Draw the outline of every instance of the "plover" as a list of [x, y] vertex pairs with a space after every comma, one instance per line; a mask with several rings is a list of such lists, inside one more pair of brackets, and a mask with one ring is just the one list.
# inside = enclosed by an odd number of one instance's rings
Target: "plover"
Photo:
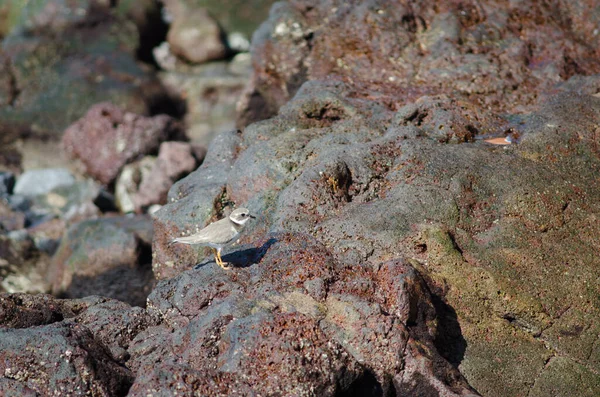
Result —
[[220, 220], [210, 224], [198, 232], [192, 235], [184, 237], [179, 237], [172, 240], [169, 244], [177, 243], [195, 245], [208, 246], [212, 248], [215, 256], [216, 263], [224, 269], [228, 269], [225, 265], [221, 258], [221, 250], [225, 247], [237, 241], [240, 234], [243, 230], [247, 221], [251, 218], [256, 218], [245, 208], [238, 208], [231, 213], [229, 217]]

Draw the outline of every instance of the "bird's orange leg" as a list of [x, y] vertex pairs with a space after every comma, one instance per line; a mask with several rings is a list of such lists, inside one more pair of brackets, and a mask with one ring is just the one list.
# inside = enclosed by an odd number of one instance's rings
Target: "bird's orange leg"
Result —
[[215, 251], [215, 258], [218, 265], [224, 269], [228, 270], [229, 268], [225, 266], [224, 262], [222, 260], [220, 253], [220, 249], [214, 249]]

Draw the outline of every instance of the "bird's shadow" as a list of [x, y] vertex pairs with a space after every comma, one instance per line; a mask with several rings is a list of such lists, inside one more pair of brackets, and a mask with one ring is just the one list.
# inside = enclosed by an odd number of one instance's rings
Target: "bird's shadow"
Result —
[[[229, 253], [222, 256], [223, 261], [227, 263], [230, 268], [245, 268], [253, 265], [259, 263], [272, 245], [277, 242], [277, 238], [269, 238], [262, 246], [258, 247], [249, 248]], [[210, 263], [215, 263], [214, 256], [210, 259], [206, 260], [193, 267], [196, 270]]]

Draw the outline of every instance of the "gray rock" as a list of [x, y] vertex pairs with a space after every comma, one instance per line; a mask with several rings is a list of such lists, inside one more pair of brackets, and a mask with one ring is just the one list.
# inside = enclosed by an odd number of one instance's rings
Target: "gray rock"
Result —
[[101, 295], [125, 301], [133, 305], [144, 306], [146, 297], [151, 289], [153, 279], [150, 264], [150, 245], [152, 238], [152, 222], [147, 216], [127, 216], [89, 220], [77, 223], [70, 227], [62, 239], [59, 247], [47, 271], [47, 279], [52, 285], [53, 293], [72, 298], [77, 298], [92, 295]]
[[75, 184], [75, 178], [68, 169], [56, 168], [54, 169], [46, 169], [30, 170], [25, 172], [18, 178], [14, 188], [14, 193], [20, 195], [30, 197], [49, 193], [52, 190], [60, 186], [67, 186]]
[[77, 181], [71, 185], [61, 185], [44, 194], [36, 196], [31, 199], [32, 204], [29, 210], [30, 218], [31, 214], [40, 216], [49, 215], [57, 216], [70, 223], [89, 218], [97, 217], [100, 213], [99, 208], [94, 204], [100, 193], [100, 186], [91, 180], [84, 180], [82, 181]]
[[[131, 396], [143, 396], [151, 392], [167, 393], [175, 386], [189, 394], [212, 395], [226, 394], [227, 389], [242, 394], [254, 393], [264, 395], [276, 394], [278, 390], [300, 395], [332, 396], [359, 391], [367, 395], [386, 395], [396, 390], [409, 391], [424, 395], [423, 390], [449, 396], [477, 396], [454, 368], [437, 355], [431, 341], [436, 332], [435, 310], [422, 280], [410, 266], [399, 261], [390, 261], [376, 271], [362, 271], [338, 265], [328, 249], [306, 234], [280, 233], [259, 241], [256, 248], [247, 248], [253, 253], [235, 252], [223, 257], [238, 267], [228, 272], [219, 271], [216, 263], [207, 264], [160, 282], [149, 297], [147, 310], [153, 316], [162, 318], [162, 323], [139, 333], [130, 346], [131, 359], [128, 364], [138, 375], [130, 391]], [[368, 293], [355, 287], [361, 278], [379, 281]], [[170, 374], [168, 381], [161, 375], [165, 370]]]
[[[211, 144], [203, 163], [198, 169], [174, 184], [169, 191], [167, 204], [153, 215], [155, 232], [157, 238], [153, 243], [153, 269], [155, 276], [159, 279], [173, 276], [186, 269], [198, 263], [198, 253], [192, 246], [170, 246], [169, 243], [174, 237], [200, 229], [214, 216], [216, 210], [218, 217], [230, 204], [226, 187], [227, 179], [238, 152], [241, 138], [239, 132], [234, 131], [219, 134]], [[174, 263], [173, 256], [173, 251], [177, 252], [177, 258]]]

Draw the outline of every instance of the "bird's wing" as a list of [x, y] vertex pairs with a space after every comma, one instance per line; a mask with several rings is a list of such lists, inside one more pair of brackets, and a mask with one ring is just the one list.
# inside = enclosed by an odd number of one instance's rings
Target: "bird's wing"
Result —
[[206, 244], [214, 240], [220, 228], [219, 226], [220, 220], [209, 225], [195, 234], [189, 236], [176, 238], [171, 241], [171, 244], [175, 243], [188, 244]]

